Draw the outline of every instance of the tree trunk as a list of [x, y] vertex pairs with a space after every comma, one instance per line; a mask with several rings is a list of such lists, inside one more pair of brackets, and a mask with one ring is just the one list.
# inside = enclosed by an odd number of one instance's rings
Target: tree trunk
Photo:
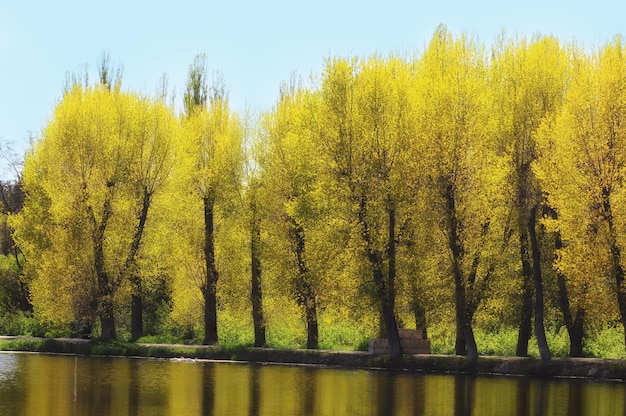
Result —
[[100, 304], [100, 308], [99, 315], [101, 326], [101, 336], [100, 338], [104, 341], [114, 340], [117, 339], [116, 327], [114, 315], [113, 310], [113, 302], [108, 300], [101, 299]]
[[396, 217], [395, 208], [390, 196], [388, 196], [388, 240], [387, 244], [388, 268], [387, 280], [386, 285], [386, 289], [383, 293], [383, 300], [382, 311], [387, 329], [387, 336], [389, 340], [390, 350], [391, 357], [400, 357], [403, 353], [399, 335], [397, 320], [395, 313], [395, 288], [396, 266], [396, 246], [395, 227]]
[[312, 293], [312, 291], [309, 291], [310, 294], [305, 307], [305, 312], [307, 323], [307, 349], [317, 349], [319, 345], [319, 335], [317, 315], [317, 307], [315, 297]]
[[135, 342], [144, 335], [143, 315], [142, 288], [141, 279], [138, 275], [134, 275], [131, 280], [132, 291], [131, 300], [131, 342]]
[[298, 275], [296, 281], [295, 288], [297, 301], [304, 309], [307, 326], [307, 349], [317, 349], [319, 336], [318, 331], [317, 308], [317, 303], [315, 290], [310, 280], [311, 278], [305, 259], [305, 240], [304, 229], [294, 218], [290, 217], [292, 242], [298, 268]]
[[621, 250], [617, 242], [617, 232], [615, 228], [610, 200], [611, 192], [610, 188], [604, 187], [602, 191], [604, 216], [609, 229], [609, 243], [611, 255], [612, 276], [615, 282], [615, 287], [620, 314], [620, 317], [624, 333], [624, 343], [626, 347], [626, 287], [624, 287], [625, 272], [621, 262]]
[[570, 340], [570, 348], [569, 357], [584, 357], [583, 346], [583, 342], [585, 335], [584, 326], [584, 322], [585, 312], [583, 308], [579, 308], [576, 314], [576, 318], [572, 322], [571, 328], [568, 328], [568, 332]]
[[262, 292], [262, 283], [261, 276], [262, 272], [260, 256], [260, 220], [257, 215], [256, 205], [253, 201], [251, 205], [251, 213], [252, 217], [251, 224], [251, 242], [250, 246], [251, 252], [251, 293], [252, 313], [254, 329], [254, 335], [255, 339], [254, 344], [255, 347], [263, 347], [266, 343], [266, 330], [263, 311]]
[[528, 235], [526, 231], [527, 227], [523, 221], [520, 227], [520, 254], [522, 266], [523, 289], [521, 302], [519, 328], [516, 355], [520, 357], [524, 357], [528, 356], [528, 346], [532, 331], [532, 314], [533, 292], [532, 267], [530, 261]]
[[204, 298], [204, 337], [203, 344], [208, 345], [216, 344], [218, 342], [217, 321], [217, 306], [216, 287], [218, 279], [218, 274], [215, 263], [214, 236], [214, 202], [211, 198], [203, 197], [204, 207], [204, 226], [205, 240], [204, 249], [206, 280], [205, 285], [202, 290]]
[[120, 281], [128, 274], [131, 285], [131, 341], [135, 341], [144, 335], [143, 324], [143, 315], [142, 286], [141, 277], [136, 267], [136, 259], [141, 243], [147, 219], [152, 197], [152, 193], [144, 187], [143, 191], [142, 206], [138, 220], [138, 224], [134, 234], [132, 243], [125, 263], [120, 275]]
[[544, 304], [543, 285], [541, 267], [541, 258], [536, 231], [536, 226], [537, 204], [531, 209], [528, 223], [529, 237], [531, 245], [533, 264], [533, 277], [535, 293], [535, 332], [538, 344], [540, 355], [542, 361], [548, 361], [552, 358], [547, 341], [545, 332], [544, 317]]
[[[570, 345], [569, 357], [583, 357], [584, 321], [585, 313], [584, 309], [579, 306], [577, 309], [575, 318], [572, 317], [571, 308], [565, 277], [562, 273], [556, 270], [559, 299], [559, 308], [561, 311], [568, 334]], [[562, 249], [562, 240], [558, 231], [555, 236], [555, 251]]]
[[448, 245], [452, 256], [452, 270], [455, 286], [455, 302], [456, 332], [455, 353], [458, 355], [467, 355], [469, 361], [474, 362], [478, 359], [478, 353], [471, 323], [471, 313], [466, 291], [466, 284], [461, 267], [461, 262], [464, 255], [464, 252], [459, 234], [460, 226], [459, 221], [457, 217], [454, 187], [452, 183], [447, 183], [444, 195], [446, 203]]
[[395, 313], [395, 295], [394, 284], [396, 270], [395, 269], [395, 211], [389, 197], [388, 200], [388, 243], [386, 252], [388, 259], [388, 274], [385, 278], [382, 252], [374, 247], [370, 233], [369, 222], [367, 218], [368, 200], [366, 194], [361, 194], [359, 203], [358, 218], [361, 229], [361, 236], [366, 246], [365, 251], [366, 257], [371, 267], [376, 296], [381, 308], [380, 312], [385, 325], [386, 332], [389, 345], [389, 351], [391, 359], [398, 359], [403, 355]]
[[108, 184], [108, 192], [103, 205], [103, 213], [100, 223], [98, 224], [92, 207], [88, 205], [88, 211], [92, 228], [92, 238], [94, 254], [94, 268], [96, 273], [98, 306], [97, 309], [101, 324], [101, 339], [105, 341], [112, 340], [117, 338], [116, 327], [114, 315], [114, 304], [113, 300], [115, 291], [113, 284], [106, 269], [104, 253], [104, 237], [110, 216], [112, 212], [111, 207], [112, 189], [114, 184]]

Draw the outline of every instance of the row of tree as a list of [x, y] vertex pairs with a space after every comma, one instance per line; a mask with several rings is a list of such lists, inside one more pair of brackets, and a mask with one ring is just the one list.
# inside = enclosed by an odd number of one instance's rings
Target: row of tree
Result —
[[21, 184], [26, 194], [23, 210], [10, 217], [15, 239], [26, 260], [22, 278], [36, 312], [46, 321], [79, 323], [88, 332], [97, 321], [102, 339], [117, 338], [116, 318], [130, 313], [132, 338], [142, 337], [144, 312], [159, 302], [171, 302], [170, 320], [189, 328], [203, 316], [205, 344], [218, 342], [218, 314], [248, 312], [254, 325], [255, 345], [263, 345], [272, 313], [292, 301], [303, 313], [309, 349], [318, 347], [320, 315], [331, 312], [345, 321], [375, 320], [389, 339], [392, 357], [402, 354], [398, 324], [413, 319], [419, 328], [434, 322], [455, 322], [457, 352], [475, 360], [479, 354], [473, 326], [515, 325], [519, 329], [517, 355], [526, 355], [534, 326], [542, 360], [551, 359], [545, 335], [545, 313], [567, 327], [573, 356], [582, 355], [586, 328], [591, 324], [621, 322], [626, 329], [626, 290], [621, 252], [626, 242], [626, 194], [623, 186], [626, 169], [626, 62], [620, 38], [590, 53], [547, 36], [517, 39], [499, 38], [489, 50], [468, 35], [454, 36], [441, 25], [422, 54], [414, 57], [329, 58], [320, 77], [306, 84], [295, 78], [282, 86], [277, 104], [253, 123], [231, 110], [221, 77], [209, 83], [205, 59], [200, 55], [190, 67], [183, 110], [179, 116], [161, 93], [157, 98], [122, 90], [119, 80], [113, 81], [105, 58], [97, 85], [74, 81], [66, 90], [51, 119], [27, 156]]

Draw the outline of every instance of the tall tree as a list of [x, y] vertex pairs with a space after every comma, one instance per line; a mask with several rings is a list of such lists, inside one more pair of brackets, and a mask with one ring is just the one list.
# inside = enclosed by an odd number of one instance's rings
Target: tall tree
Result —
[[[494, 51], [492, 66], [493, 84], [496, 90], [496, 100], [498, 119], [498, 133], [501, 149], [510, 161], [510, 175], [509, 182], [512, 186], [512, 207], [517, 219], [517, 230], [523, 282], [517, 355], [526, 356], [531, 332], [531, 321], [533, 308], [536, 335], [542, 360], [550, 359], [550, 353], [545, 336], [544, 321], [543, 279], [541, 270], [542, 256], [539, 249], [537, 216], [542, 215], [544, 203], [541, 188], [533, 173], [532, 166], [537, 158], [535, 139], [536, 133], [543, 120], [559, 110], [564, 95], [567, 71], [567, 54], [555, 37], [537, 36], [529, 41], [523, 38], [518, 41], [500, 41]], [[533, 306], [533, 292], [535, 301]]]
[[[54, 320], [81, 319], [88, 322], [95, 313], [99, 318], [102, 339], [116, 339], [115, 307], [118, 289], [136, 272], [135, 264], [148, 215], [149, 199], [144, 195], [153, 193], [167, 170], [167, 149], [149, 145], [150, 151], [143, 145], [147, 143], [167, 142], [177, 126], [172, 112], [146, 98], [121, 91], [119, 84], [112, 90], [101, 73], [101, 83], [91, 87], [84, 87], [76, 84], [66, 93], [54, 112], [54, 116], [25, 162], [24, 183], [26, 193], [25, 208], [15, 219], [15, 234], [29, 261], [28, 269], [33, 278], [33, 297], [44, 317]], [[153, 162], [137, 160], [137, 154], [149, 154]]]
[[121, 273], [128, 274], [131, 286], [131, 340], [136, 340], [142, 336], [144, 331], [143, 318], [142, 280], [137, 260], [151, 207], [156, 193], [162, 189], [165, 182], [171, 174], [174, 161], [174, 147], [175, 139], [174, 135], [178, 134], [178, 122], [174, 119], [172, 110], [166, 107], [161, 100], [154, 101], [145, 99], [134, 116], [136, 124], [132, 139], [128, 144], [128, 157], [130, 164], [128, 175], [127, 200], [136, 202], [130, 209], [134, 212], [136, 221], [129, 251]]
[[472, 324], [474, 313], [488, 289], [498, 257], [507, 243], [510, 233], [507, 229], [508, 214], [502, 191], [504, 174], [501, 161], [496, 152], [493, 134], [493, 122], [491, 113], [492, 99], [488, 85], [487, 68], [482, 49], [471, 39], [464, 35], [455, 38], [441, 25], [436, 31], [420, 62], [418, 93], [420, 128], [417, 133], [424, 144], [422, 155], [428, 162], [424, 175], [435, 207], [441, 216], [440, 227], [446, 238], [450, 271], [453, 280], [456, 317], [456, 354], [467, 355], [473, 362], [479, 355]]
[[276, 227], [287, 242], [293, 259], [288, 268], [292, 276], [291, 281], [292, 290], [298, 304], [302, 307], [307, 325], [307, 348], [313, 349], [318, 347], [319, 337], [318, 312], [319, 308], [319, 274], [312, 264], [312, 256], [309, 251], [314, 250], [309, 233], [319, 219], [321, 214], [316, 194], [319, 188], [319, 158], [316, 152], [315, 131], [313, 127], [313, 96], [293, 79], [290, 83], [282, 86], [279, 100], [274, 111], [266, 116], [263, 122], [262, 154], [259, 159], [267, 191], [276, 197], [273, 202], [267, 201], [272, 206], [265, 208], [276, 211], [273, 217], [277, 222]]
[[[215, 246], [216, 218], [216, 206], [224, 201], [239, 184], [243, 159], [243, 129], [238, 117], [229, 108], [225, 86], [221, 76], [217, 76], [209, 89], [208, 84], [205, 56], [199, 54], [189, 69], [187, 88], [184, 98], [185, 110], [185, 117], [183, 121], [183, 150], [185, 161], [178, 173], [183, 176], [183, 186], [191, 190], [193, 196], [201, 202], [202, 232], [202, 278], [197, 281], [204, 302], [204, 344], [213, 344], [218, 342], [217, 320], [217, 295], [218, 269]], [[182, 209], [193, 211], [195, 205], [190, 204]], [[187, 232], [195, 232], [189, 228]], [[197, 239], [191, 238], [192, 243]]]
[[412, 77], [412, 67], [393, 56], [387, 59], [372, 57], [361, 61], [340, 59], [327, 61], [321, 88], [322, 103], [321, 140], [330, 173], [348, 208], [347, 216], [355, 231], [353, 237], [368, 270], [367, 282], [378, 306], [390, 347], [390, 355], [395, 358], [402, 354], [395, 309], [396, 291], [398, 231], [406, 221], [405, 212], [410, 201], [411, 175], [415, 167], [407, 150], [416, 144], [413, 140], [413, 108], [410, 96]]
[[[557, 262], [559, 269], [567, 278], [565, 284], [561, 283], [561, 290], [567, 290], [571, 297], [571, 307], [575, 314], [582, 314], [595, 303], [607, 306], [607, 302], [594, 298], [605, 292], [595, 276], [604, 277], [610, 284], [626, 334], [626, 290], [624, 286], [624, 268], [622, 259], [623, 237], [621, 231], [624, 219], [621, 213], [624, 200], [624, 178], [626, 154], [626, 68], [625, 49], [619, 36], [591, 56], [574, 59], [572, 82], [567, 92], [562, 110], [553, 118], [545, 122], [540, 135], [541, 159], [536, 171], [546, 189], [549, 203], [557, 213], [551, 224], [559, 231], [562, 244]], [[584, 333], [584, 328], [580, 328], [580, 339]]]

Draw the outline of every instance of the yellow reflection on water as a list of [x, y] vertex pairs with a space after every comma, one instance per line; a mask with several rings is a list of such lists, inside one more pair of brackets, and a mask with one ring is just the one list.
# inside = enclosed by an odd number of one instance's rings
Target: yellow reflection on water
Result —
[[479, 415], [605, 415], [624, 414], [625, 385], [616, 383], [534, 380], [520, 378], [425, 375], [376, 371], [324, 369], [301, 366], [276, 366], [199, 362], [188, 360], [160, 360], [58, 356], [31, 354], [0, 354], [0, 415], [42, 416], [109, 415], [132, 416], [166, 415], [175, 416], [237, 415], [254, 416], [285, 415]]

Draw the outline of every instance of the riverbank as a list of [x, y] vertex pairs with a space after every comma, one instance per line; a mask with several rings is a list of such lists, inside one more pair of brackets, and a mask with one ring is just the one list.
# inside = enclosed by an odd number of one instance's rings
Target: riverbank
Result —
[[451, 373], [481, 375], [519, 376], [553, 378], [569, 378], [626, 381], [626, 360], [618, 360], [587, 358], [554, 358], [548, 363], [535, 358], [481, 356], [476, 363], [470, 363], [465, 357], [442, 355], [405, 355], [399, 360], [393, 361], [387, 356], [373, 355], [360, 351], [296, 350], [266, 348], [256, 348], [240, 346], [231, 348], [215, 346], [172, 344], [148, 344], [121, 342], [104, 342], [64, 338], [44, 338], [0, 336], [0, 351], [15, 351], [49, 353], [72, 354], [91, 356], [113, 356], [146, 357], [169, 359], [183, 358], [200, 360], [235, 361], [269, 364], [303, 365], [358, 369], [368, 369], [434, 373]]

